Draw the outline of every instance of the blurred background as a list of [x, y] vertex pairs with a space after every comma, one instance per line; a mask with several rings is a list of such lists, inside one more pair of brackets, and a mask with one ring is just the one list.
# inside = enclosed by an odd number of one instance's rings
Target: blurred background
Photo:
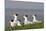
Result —
[[12, 17], [11, 14], [18, 13], [19, 14], [19, 18], [17, 19], [21, 19], [22, 23], [24, 20], [23, 15], [27, 14], [28, 16], [28, 20], [31, 21], [32, 21], [32, 15], [35, 14], [37, 15], [36, 18], [38, 20], [44, 21], [44, 3], [40, 2], [31, 2], [19, 1], [15, 1], [5, 0], [5, 25], [8, 25], [8, 22], [12, 19], [14, 19], [13, 15]]

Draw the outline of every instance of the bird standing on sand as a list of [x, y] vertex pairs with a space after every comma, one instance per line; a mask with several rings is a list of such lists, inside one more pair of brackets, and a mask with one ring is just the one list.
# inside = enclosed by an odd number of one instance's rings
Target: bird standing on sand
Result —
[[14, 17], [14, 21], [16, 21], [16, 24], [19, 26], [21, 26], [20, 22], [21, 21], [17, 20], [18, 14], [13, 15]]
[[13, 20], [11, 20], [10, 23], [11, 27], [15, 27], [16, 25], [15, 21]]
[[36, 20], [36, 15], [33, 15], [33, 22], [41, 23], [43, 21], [40, 21]]
[[24, 19], [24, 24], [33, 24], [33, 22], [29, 21], [28, 22], [28, 18], [27, 20], [28, 15], [25, 15], [23, 16], [25, 20]]
[[20, 22], [19, 21], [18, 19], [17, 21], [18, 14], [16, 14], [12, 15], [14, 16], [14, 20], [11, 20], [10, 23], [11, 27], [15, 27], [16, 25], [21, 26]]

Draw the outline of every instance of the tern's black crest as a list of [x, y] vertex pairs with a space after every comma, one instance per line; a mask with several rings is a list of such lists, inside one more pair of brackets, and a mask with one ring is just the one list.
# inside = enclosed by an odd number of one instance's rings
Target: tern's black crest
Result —
[[28, 17], [28, 15], [24, 15], [27, 17]]
[[18, 16], [18, 14], [15, 15]]
[[14, 20], [11, 20], [12, 23]]
[[36, 14], [35, 15], [36, 17]]

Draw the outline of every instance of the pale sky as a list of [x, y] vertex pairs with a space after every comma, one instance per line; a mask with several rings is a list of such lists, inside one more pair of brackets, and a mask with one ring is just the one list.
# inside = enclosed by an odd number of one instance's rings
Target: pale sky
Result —
[[44, 2], [44, 0], [10, 0], [13, 1], [23, 1], [34, 2]]

